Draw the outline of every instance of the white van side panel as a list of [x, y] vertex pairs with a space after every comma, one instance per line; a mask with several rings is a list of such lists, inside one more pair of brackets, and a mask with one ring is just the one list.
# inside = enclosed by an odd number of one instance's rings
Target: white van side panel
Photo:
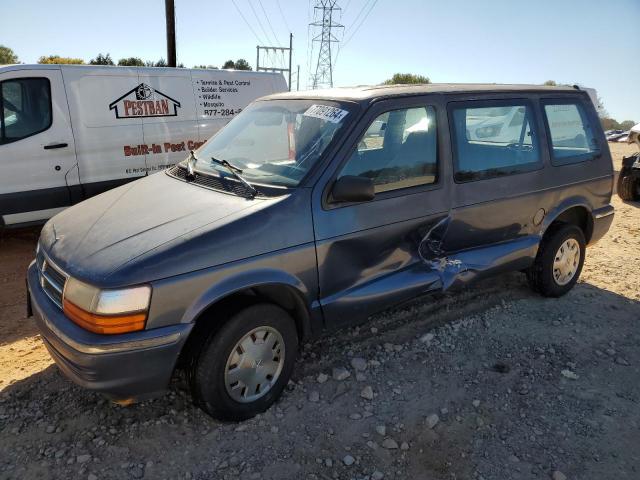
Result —
[[190, 150], [197, 148], [199, 139], [191, 75], [191, 71], [186, 69], [143, 69], [140, 74], [139, 82], [153, 88], [157, 99], [164, 95], [175, 101], [174, 108], [170, 108], [170, 116], [151, 116], [143, 118], [143, 143], [149, 146], [146, 155], [146, 167], [149, 174], [162, 170], [184, 159]]
[[91, 191], [93, 185], [115, 181], [113, 186], [145, 175], [145, 155], [134, 155], [124, 147], [138, 147], [144, 143], [142, 118], [127, 117], [122, 109], [112, 108], [115, 101], [138, 86], [138, 68], [105, 67], [92, 69], [67, 68], [62, 67], [72, 120], [79, 166], [81, 183]]
[[200, 140], [205, 141], [213, 135], [250, 103], [260, 97], [274, 93], [287, 91], [287, 87], [284, 77], [280, 74], [257, 73], [221, 70], [193, 70], [192, 76], [197, 110], [197, 116], [199, 127]]

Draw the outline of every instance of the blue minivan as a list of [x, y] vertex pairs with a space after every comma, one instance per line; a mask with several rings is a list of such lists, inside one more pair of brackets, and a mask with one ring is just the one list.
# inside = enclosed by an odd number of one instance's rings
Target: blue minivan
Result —
[[28, 275], [29, 301], [46, 346], [61, 370], [74, 382], [126, 403], [164, 391], [175, 368], [186, 368], [195, 401], [213, 417], [230, 420], [246, 419], [268, 408], [281, 393], [291, 375], [300, 342], [328, 330], [364, 321], [372, 314], [424, 294], [466, 286], [477, 279], [507, 271], [524, 271], [532, 288], [543, 296], [561, 296], [572, 288], [580, 275], [587, 246], [601, 238], [611, 225], [613, 169], [610, 153], [592, 101], [584, 89], [567, 87], [431, 84], [407, 86], [384, 86], [277, 94], [257, 100], [201, 147], [170, 169], [96, 196], [58, 214], [44, 226]]

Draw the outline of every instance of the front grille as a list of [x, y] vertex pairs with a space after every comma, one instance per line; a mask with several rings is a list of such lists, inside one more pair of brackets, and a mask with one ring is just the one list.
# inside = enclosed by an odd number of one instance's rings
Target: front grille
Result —
[[[252, 193], [245, 185], [240, 182], [216, 176], [205, 175], [195, 172], [195, 179], [188, 181], [190, 182], [203, 187], [234, 194], [240, 196], [247, 196]], [[178, 165], [176, 165], [166, 171], [168, 175], [183, 181], [187, 181], [186, 177], [187, 173], [186, 169]], [[258, 195], [265, 195], [257, 186]]]
[[36, 257], [37, 266], [39, 273], [40, 284], [46, 294], [58, 307], [62, 309], [63, 300], [62, 299], [64, 289], [68, 276], [51, 261], [40, 248]]

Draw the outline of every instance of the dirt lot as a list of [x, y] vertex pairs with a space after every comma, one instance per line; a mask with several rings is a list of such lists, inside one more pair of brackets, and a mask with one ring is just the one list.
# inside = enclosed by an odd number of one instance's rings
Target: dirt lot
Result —
[[[616, 216], [611, 232], [589, 251], [580, 283], [563, 299], [542, 299], [529, 291], [523, 275], [513, 273], [479, 284], [475, 288], [425, 301], [378, 316], [369, 323], [305, 345], [293, 379], [281, 401], [268, 412], [242, 424], [220, 424], [193, 407], [182, 377], [175, 378], [169, 392], [162, 398], [123, 409], [64, 380], [50, 360], [30, 319], [25, 318], [24, 272], [34, 253], [37, 231], [13, 232], [0, 240], [0, 478], [119, 478], [367, 479], [396, 478], [427, 479], [640, 479], [640, 204], [624, 203], [615, 197]], [[635, 150], [627, 145], [611, 145], [618, 166], [622, 154]], [[351, 376], [340, 381], [333, 378], [334, 369], [346, 368]]]

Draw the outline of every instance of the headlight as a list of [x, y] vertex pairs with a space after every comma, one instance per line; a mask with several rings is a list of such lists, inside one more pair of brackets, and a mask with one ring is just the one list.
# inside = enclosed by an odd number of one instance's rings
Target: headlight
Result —
[[95, 333], [104, 334], [117, 334], [144, 330], [151, 296], [151, 287], [147, 285], [122, 289], [110, 289], [102, 290], [70, 277], [66, 283], [63, 296], [63, 311], [67, 317], [80, 326]]

